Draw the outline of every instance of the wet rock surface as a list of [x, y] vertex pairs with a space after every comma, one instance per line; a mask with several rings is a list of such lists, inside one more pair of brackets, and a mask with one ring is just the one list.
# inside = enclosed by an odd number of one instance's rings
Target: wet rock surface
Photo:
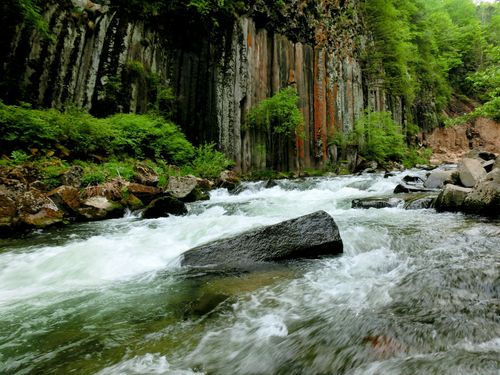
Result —
[[203, 267], [209, 266], [222, 267], [237, 267], [260, 263], [289, 260], [300, 258], [313, 258], [326, 255], [335, 255], [343, 252], [343, 245], [338, 228], [333, 218], [324, 211], [320, 211], [273, 225], [248, 231], [232, 237], [211, 242], [189, 250], [183, 254], [181, 262], [182, 266]]
[[150, 219], [163, 217], [167, 217], [171, 215], [177, 216], [187, 214], [187, 209], [184, 203], [177, 199], [173, 197], [164, 197], [153, 200], [145, 209], [143, 213], [143, 218]]
[[391, 197], [386, 198], [374, 198], [356, 199], [352, 201], [352, 208], [356, 208], [367, 209], [373, 208], [377, 209], [384, 208], [392, 208], [396, 207], [404, 202], [403, 199]]

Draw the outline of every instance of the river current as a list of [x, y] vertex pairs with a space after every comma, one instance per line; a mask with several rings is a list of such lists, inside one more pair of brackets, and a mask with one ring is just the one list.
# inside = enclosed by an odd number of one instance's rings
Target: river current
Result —
[[[390, 194], [404, 173], [385, 179], [381, 174], [279, 181], [277, 186], [266, 190], [263, 182], [246, 183], [240, 194], [230, 194], [224, 189], [212, 191], [210, 201], [192, 203], [186, 216], [146, 220], [130, 215], [121, 219], [74, 225], [67, 228], [34, 233], [19, 239], [0, 239], [0, 374], [353, 374], [500, 374], [500, 222], [459, 214], [439, 214], [432, 210], [405, 210], [401, 207], [363, 210], [350, 208], [352, 199]], [[275, 265], [244, 273], [188, 271], [179, 266], [182, 252], [205, 242], [316, 211], [325, 210], [337, 221], [344, 244], [344, 255]]]

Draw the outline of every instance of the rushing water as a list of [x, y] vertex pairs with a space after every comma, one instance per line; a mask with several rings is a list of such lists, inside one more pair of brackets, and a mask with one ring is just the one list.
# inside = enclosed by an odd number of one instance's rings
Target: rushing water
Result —
[[[445, 374], [500, 374], [500, 223], [456, 214], [438, 214], [431, 210], [406, 211], [401, 208], [358, 210], [350, 209], [351, 199], [390, 194], [402, 175], [385, 179], [380, 175], [282, 181], [274, 188], [264, 190], [263, 183], [250, 183], [237, 196], [220, 189], [213, 192], [209, 201], [192, 204], [188, 216], [143, 221], [132, 216], [117, 220], [79, 225], [0, 242], [0, 374], [7, 374]], [[202, 274], [180, 268], [179, 256], [189, 248], [214, 239], [320, 210], [328, 211], [337, 221], [345, 247], [343, 256], [273, 266], [242, 274]]]

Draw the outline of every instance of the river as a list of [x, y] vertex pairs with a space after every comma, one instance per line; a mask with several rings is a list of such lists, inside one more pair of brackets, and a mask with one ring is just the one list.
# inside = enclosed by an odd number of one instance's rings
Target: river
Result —
[[[280, 180], [278, 186], [266, 190], [262, 182], [246, 183], [242, 192], [232, 195], [223, 189], [212, 191], [210, 200], [191, 204], [187, 216], [145, 220], [129, 215], [121, 219], [83, 224], [32, 234], [20, 239], [0, 239], [0, 374], [373, 374], [500, 374], [500, 222], [459, 214], [438, 214], [433, 210], [406, 210], [399, 208], [360, 210], [350, 208], [352, 199], [390, 194], [403, 174], [387, 178], [376, 175]], [[180, 267], [180, 255], [190, 247], [215, 239], [316, 211], [325, 210], [336, 219], [344, 244], [343, 256], [274, 265], [244, 273], [190, 271]]]

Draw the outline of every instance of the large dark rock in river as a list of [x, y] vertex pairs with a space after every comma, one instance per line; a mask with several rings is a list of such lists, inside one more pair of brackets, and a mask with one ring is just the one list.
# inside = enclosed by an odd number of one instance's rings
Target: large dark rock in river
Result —
[[232, 267], [249, 266], [253, 264], [302, 258], [313, 258], [321, 256], [338, 254], [343, 252], [343, 244], [336, 224], [332, 217], [322, 210], [314, 213], [273, 225], [245, 232], [236, 236], [211, 242], [189, 250], [183, 254], [182, 265], [198, 267], [209, 266], [227, 266]]

